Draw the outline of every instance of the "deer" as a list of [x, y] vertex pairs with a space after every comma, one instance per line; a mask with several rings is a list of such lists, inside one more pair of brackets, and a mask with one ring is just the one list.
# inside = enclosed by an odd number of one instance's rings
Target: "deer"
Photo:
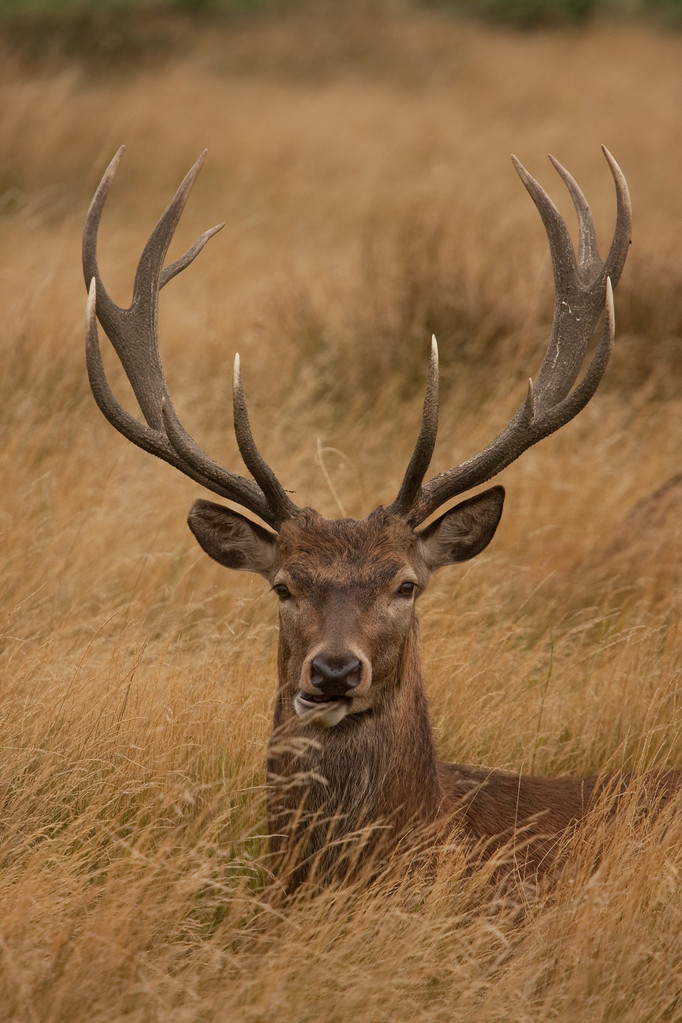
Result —
[[[500, 520], [506, 491], [499, 484], [468, 497], [431, 519], [445, 504], [491, 480], [529, 448], [573, 420], [595, 394], [609, 361], [615, 333], [613, 291], [621, 276], [630, 243], [631, 202], [625, 177], [608, 149], [602, 148], [616, 188], [616, 225], [607, 257], [600, 259], [591, 209], [576, 180], [554, 157], [549, 158], [569, 192], [579, 225], [577, 255], [565, 222], [548, 194], [514, 156], [513, 164], [539, 212], [548, 239], [555, 289], [553, 320], [547, 350], [535, 381], [530, 380], [525, 400], [501, 432], [476, 455], [425, 482], [436, 440], [438, 420], [438, 348], [433, 338], [419, 433], [396, 499], [362, 519], [328, 518], [309, 507], [298, 507], [257, 448], [250, 424], [238, 353], [234, 360], [233, 395], [234, 432], [247, 477], [219, 464], [200, 448], [180, 421], [169, 394], [159, 352], [157, 317], [160, 290], [192, 263], [223, 223], [207, 231], [179, 258], [164, 268], [168, 248], [206, 153], [191, 168], [150, 235], [137, 266], [131, 305], [123, 309], [110, 299], [98, 271], [97, 242], [102, 211], [124, 150], [122, 146], [105, 172], [88, 210], [83, 237], [83, 270], [87, 290], [86, 361], [91, 391], [102, 414], [127, 440], [169, 463], [202, 487], [250, 514], [201, 498], [193, 504], [187, 523], [202, 549], [223, 567], [261, 575], [273, 592], [279, 605], [278, 676], [272, 733], [267, 746], [267, 815], [274, 874], [291, 888], [342, 874], [352, 860], [347, 851], [369, 829], [387, 854], [406, 835], [428, 831], [441, 837], [456, 833], [472, 847], [494, 850], [521, 834], [528, 869], [542, 871], [559, 837], [583, 817], [605, 784], [598, 776], [547, 778], [440, 761], [435, 750], [423, 677], [416, 602], [437, 570], [475, 557], [489, 545]], [[97, 325], [106, 333], [127, 375], [144, 420], [137, 419], [118, 403], [105, 376]], [[588, 347], [603, 314], [601, 337], [579, 381]]]

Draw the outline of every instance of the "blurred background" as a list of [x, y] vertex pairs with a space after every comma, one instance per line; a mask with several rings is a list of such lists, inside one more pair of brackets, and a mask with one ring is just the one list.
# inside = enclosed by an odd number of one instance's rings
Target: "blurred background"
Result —
[[[82, 367], [82, 304], [79, 240], [85, 211], [102, 172], [121, 143], [127, 148], [102, 221], [99, 249], [104, 279], [122, 306], [129, 302], [134, 268], [147, 235], [187, 169], [205, 147], [209, 153], [171, 250], [171, 259], [214, 222], [227, 224], [196, 263], [164, 292], [161, 304], [161, 347], [172, 393], [192, 433], [223, 461], [239, 466], [229, 413], [232, 355], [239, 350], [257, 440], [300, 504], [312, 503], [328, 514], [362, 514], [394, 497], [417, 427], [431, 333], [440, 341], [443, 420], [433, 470], [446, 468], [474, 452], [507, 422], [540, 364], [553, 309], [551, 271], [543, 227], [508, 158], [514, 152], [550, 192], [572, 228], [575, 221], [567, 193], [545, 156], [550, 151], [573, 172], [592, 205], [603, 254], [610, 243], [615, 214], [613, 183], [599, 146], [607, 144], [628, 177], [634, 206], [633, 246], [617, 295], [618, 348], [597, 399], [575, 423], [508, 470], [548, 482], [543, 500], [564, 508], [564, 486], [575, 488], [577, 539], [594, 512], [587, 474], [617, 515], [678, 472], [681, 353], [682, 100], [680, 3], [571, 0], [463, 3], [321, 2], [48, 3], [0, 2], [0, 186], [1, 306], [4, 311], [2, 405], [13, 465], [6, 489], [24, 505], [36, 478], [56, 480], [52, 515], [64, 501], [63, 472], [101, 484], [102, 453], [118, 464], [118, 483], [160, 487], [178, 501], [192, 486], [116, 438], [92, 405]], [[167, 502], [142, 497], [132, 518], [163, 515]], [[122, 400], [129, 395], [114, 358], [106, 362]], [[638, 416], [659, 409], [645, 437]], [[549, 471], [558, 457], [576, 460], [573, 468]], [[36, 452], [29, 458], [25, 437], [35, 429]], [[60, 459], [49, 476], [42, 469], [50, 458]]]
[[[682, 438], [682, 6], [679, 0], [378, 0], [341, 3], [274, 0], [188, 0], [166, 3], [0, 0], [0, 461], [2, 842], [0, 1019], [64, 1019], [238, 1019], [447, 1019], [677, 1019], [670, 977], [679, 976], [679, 921], [670, 916], [680, 845], [671, 837], [647, 866], [624, 837], [612, 870], [613, 892], [634, 894], [616, 913], [590, 894], [535, 906], [522, 922], [495, 920], [510, 957], [506, 973], [492, 928], [469, 932], [464, 959], [444, 902], [411, 916], [401, 905], [339, 947], [345, 909], [321, 903], [274, 944], [245, 945], [263, 892], [263, 757], [275, 687], [276, 612], [263, 581], [223, 570], [200, 553], [184, 522], [199, 487], [117, 436], [93, 405], [83, 364], [84, 305], [80, 238], [88, 203], [117, 147], [127, 146], [102, 218], [99, 246], [101, 272], [114, 300], [129, 304], [136, 261], [155, 222], [199, 152], [209, 149], [168, 258], [173, 259], [216, 222], [226, 226], [161, 297], [160, 339], [170, 392], [188, 430], [214, 458], [242, 472], [231, 425], [231, 361], [239, 350], [256, 442], [296, 501], [331, 515], [361, 516], [394, 498], [418, 429], [431, 333], [438, 337], [442, 371], [441, 422], [433, 473], [470, 457], [506, 425], [541, 364], [553, 313], [552, 269], [542, 223], [508, 156], [513, 152], [550, 193], [576, 236], [571, 201], [546, 156], [554, 154], [577, 178], [593, 210], [602, 256], [616, 224], [613, 181], [599, 146], [607, 145], [629, 179], [634, 211], [632, 246], [616, 298], [617, 341], [599, 393], [577, 419], [503, 472], [507, 503], [498, 535], [482, 557], [437, 579], [421, 603], [426, 675], [439, 751], [444, 758], [549, 774], [597, 772], [606, 766], [680, 765]], [[104, 339], [111, 386], [132, 413], [136, 403]], [[342, 967], [331, 990], [324, 959], [310, 961], [311, 934]], [[394, 964], [402, 954], [413, 964], [397, 978]], [[588, 946], [598, 971], [582, 969]]]

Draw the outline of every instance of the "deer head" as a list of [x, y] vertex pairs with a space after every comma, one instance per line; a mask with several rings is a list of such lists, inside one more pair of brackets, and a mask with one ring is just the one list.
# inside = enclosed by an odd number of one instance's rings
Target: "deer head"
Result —
[[[605, 262], [599, 257], [590, 209], [576, 182], [556, 160], [551, 160], [570, 192], [580, 225], [577, 259], [565, 223], [547, 194], [514, 157], [514, 165], [540, 213], [548, 236], [556, 290], [553, 326], [547, 352], [534, 385], [530, 380], [525, 401], [502, 432], [475, 456], [424, 483], [436, 439], [438, 408], [438, 352], [433, 339], [421, 428], [398, 495], [388, 508], [378, 508], [363, 520], [329, 520], [312, 510], [297, 508], [259, 452], [252, 436], [237, 355], [234, 370], [234, 427], [240, 452], [252, 479], [217, 464], [200, 449], [181, 424], [169, 396], [159, 354], [157, 327], [159, 290], [192, 262], [218, 227], [206, 232], [181, 258], [164, 269], [163, 264], [174, 231], [204, 157], [189, 172], [152, 233], [138, 265], [131, 306], [126, 310], [112, 303], [101, 281], [96, 258], [97, 232], [105, 200], [122, 154], [121, 148], [107, 170], [90, 206], [83, 239], [83, 269], [89, 292], [87, 316], [87, 366], [93, 394], [103, 414], [129, 441], [165, 460], [209, 490], [253, 513], [265, 526], [226, 506], [199, 499], [191, 510], [188, 525], [209, 556], [228, 568], [258, 573], [267, 580], [279, 600], [281, 696], [276, 716], [330, 729], [381, 710], [405, 675], [404, 664], [416, 635], [415, 601], [438, 568], [477, 556], [490, 542], [500, 518], [505, 491], [497, 485], [452, 507], [425, 527], [417, 528], [445, 503], [494, 477], [527, 448], [571, 420], [591, 399], [606, 368], [614, 336], [612, 288], [620, 277], [629, 245], [631, 214], [626, 181], [612, 156], [603, 149], [616, 185], [617, 215], [615, 234]], [[137, 397], [145, 422], [133, 418], [114, 398], [105, 376], [98, 341], [98, 319], [115, 348]], [[606, 312], [600, 342], [581, 380], [575, 384], [597, 321]]]
[[500, 518], [505, 491], [497, 486], [454, 507], [424, 530], [414, 530], [404, 518], [381, 507], [362, 520], [330, 520], [309, 509], [300, 510], [283, 522], [277, 535], [265, 531], [234, 511], [208, 501], [196, 501], [188, 522], [202, 548], [219, 563], [264, 575], [277, 596], [279, 604], [282, 682], [289, 686], [292, 709], [308, 723], [333, 727], [347, 715], [375, 709], [397, 678], [396, 669], [408, 635], [415, 622], [415, 601], [437, 568], [473, 557], [490, 542]]

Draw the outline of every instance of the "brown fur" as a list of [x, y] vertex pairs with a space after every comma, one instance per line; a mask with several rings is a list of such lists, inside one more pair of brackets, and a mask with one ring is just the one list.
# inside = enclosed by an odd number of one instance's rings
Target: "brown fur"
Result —
[[[279, 679], [273, 730], [268, 749], [269, 817], [275, 871], [288, 886], [350, 873], [370, 854], [379, 858], [399, 842], [435, 825], [437, 840], [454, 834], [486, 855], [517, 837], [518, 863], [535, 872], [551, 864], [558, 837], [583, 816], [605, 786], [624, 790], [628, 777], [605, 779], [542, 778], [440, 762], [436, 757], [422, 675], [419, 630], [414, 604], [402, 628], [387, 629], [383, 608], [390, 590], [408, 569], [426, 585], [429, 575], [419, 551], [418, 536], [404, 521], [380, 509], [364, 520], [328, 520], [308, 509], [282, 526], [271, 577], [291, 579], [301, 588], [296, 622], [288, 615], [287, 600], [280, 606]], [[326, 644], [338, 650], [350, 641], [358, 643], [372, 664], [372, 704], [360, 714], [350, 713], [331, 729], [307, 723], [294, 711], [294, 700], [301, 683], [301, 669], [311, 643], [317, 643], [321, 634]], [[680, 779], [672, 773], [658, 776], [657, 788], [672, 788]]]

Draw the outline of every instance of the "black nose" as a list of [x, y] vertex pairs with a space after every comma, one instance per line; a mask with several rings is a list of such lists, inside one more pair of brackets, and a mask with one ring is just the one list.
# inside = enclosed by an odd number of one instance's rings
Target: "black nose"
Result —
[[359, 685], [361, 678], [361, 663], [354, 655], [332, 656], [321, 654], [314, 658], [311, 664], [310, 682], [326, 696], [343, 696]]

